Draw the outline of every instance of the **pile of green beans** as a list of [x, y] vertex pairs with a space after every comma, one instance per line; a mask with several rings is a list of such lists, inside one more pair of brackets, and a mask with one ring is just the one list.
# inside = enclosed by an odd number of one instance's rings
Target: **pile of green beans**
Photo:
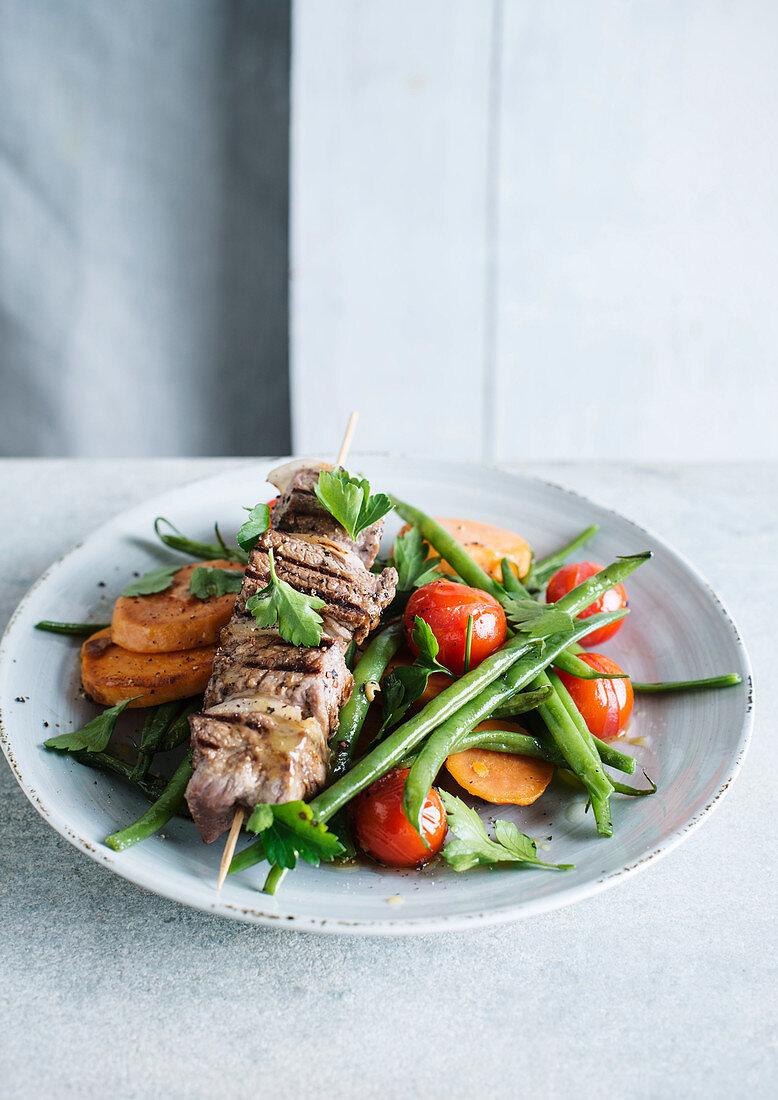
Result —
[[[420, 776], [428, 773], [433, 752], [437, 758], [443, 752], [445, 737], [454, 746], [458, 738], [472, 730], [471, 718], [480, 711], [478, 702], [464, 713], [461, 722], [453, 721], [439, 738], [437, 729], [521, 659], [522, 668], [510, 681], [510, 685], [497, 686], [488, 696], [492, 710], [538, 677], [559, 653], [594, 629], [596, 622], [615, 621], [627, 612], [621, 611], [608, 616], [591, 616], [571, 631], [544, 639], [539, 652], [537, 644], [519, 634], [508, 639], [501, 649], [442, 692], [417, 715], [399, 727], [338, 780], [309, 803], [315, 818], [325, 822], [367, 787], [408, 756], [430, 734], [437, 731], [426, 764], [423, 749], [414, 763], [416, 778], [412, 784], [413, 767], [406, 783], [405, 814], [421, 834], [420, 812], [430, 784], [421, 792]], [[556, 743], [566, 760], [575, 762], [592, 798], [599, 831], [608, 836], [612, 829], [607, 798], [614, 790], [590, 741], [585, 739], [559, 700], [554, 708]], [[394, 498], [394, 508], [405, 521], [419, 527], [424, 538], [467, 584], [489, 592], [502, 602], [508, 598], [505, 589], [485, 573], [467, 553], [462, 545], [433, 519], [409, 505]], [[557, 605], [573, 617], [648, 560], [650, 551], [618, 560], [577, 586]], [[235, 873], [265, 858], [260, 838], [233, 859], [229, 873]], [[283, 869], [272, 867], [265, 884], [265, 892], [274, 892], [284, 875]]]

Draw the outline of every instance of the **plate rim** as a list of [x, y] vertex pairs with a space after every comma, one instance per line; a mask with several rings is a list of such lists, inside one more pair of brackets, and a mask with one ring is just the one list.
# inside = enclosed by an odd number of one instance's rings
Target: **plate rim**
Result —
[[753, 736], [755, 692], [752, 663], [740, 630], [726, 604], [696, 566], [661, 535], [614, 508], [556, 481], [494, 463], [469, 463], [432, 456], [382, 451], [359, 451], [353, 459], [384, 459], [481, 469], [511, 479], [552, 488], [612, 516], [635, 529], [681, 563], [705, 591], [732, 632], [743, 666], [747, 705], [727, 776], [705, 806], [655, 848], [629, 865], [575, 886], [565, 887], [546, 896], [480, 912], [425, 917], [364, 919], [320, 918], [233, 904], [217, 895], [210, 905], [188, 890], [167, 890], [149, 871], [124, 871], [116, 854], [73, 831], [61, 813], [44, 805], [39, 795], [17, 765], [12, 738], [6, 730], [2, 710], [5, 695], [2, 690], [9, 655], [8, 649], [32, 595], [87, 541], [105, 529], [181, 489], [222, 480], [238, 469], [315, 456], [257, 456], [218, 472], [186, 480], [118, 512], [96, 526], [63, 553], [31, 584], [14, 610], [0, 641], [0, 743], [11, 771], [31, 805], [57, 833], [85, 855], [114, 874], [154, 894], [205, 913], [272, 928], [286, 928], [294, 931], [375, 936], [392, 936], [468, 930], [508, 923], [553, 911], [595, 895], [640, 872], [674, 850], [706, 820], [719, 805], [740, 772]]

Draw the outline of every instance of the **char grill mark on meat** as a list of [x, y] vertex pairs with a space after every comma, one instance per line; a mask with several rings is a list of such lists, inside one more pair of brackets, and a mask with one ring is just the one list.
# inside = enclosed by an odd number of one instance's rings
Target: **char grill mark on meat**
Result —
[[396, 576], [393, 570], [386, 570], [380, 575], [370, 573], [356, 555], [319, 542], [311, 542], [307, 536], [291, 538], [283, 532], [271, 530], [260, 537], [249, 561], [242, 590], [236, 605], [237, 610], [244, 610], [246, 600], [266, 586], [270, 580], [268, 551], [272, 548], [277, 575], [297, 590], [325, 600], [325, 607], [318, 610], [324, 621], [323, 633], [329, 636], [355, 639], [359, 645], [377, 623], [383, 609], [392, 598]]
[[[337, 729], [339, 711], [350, 695], [354, 681], [345, 664], [345, 652], [353, 636], [359, 644], [377, 624], [382, 612], [394, 596], [397, 574], [390, 568], [377, 575], [367, 571], [377, 552], [383, 524], [378, 522], [357, 545], [320, 505], [312, 490], [320, 467], [297, 469], [288, 490], [274, 510], [274, 529], [261, 536], [251, 555], [231, 622], [223, 630], [202, 712], [190, 717], [193, 770], [186, 796], [194, 821], [207, 844], [229, 829], [237, 805], [249, 809], [259, 803], [276, 803], [310, 798], [325, 782], [329, 740]], [[297, 647], [283, 640], [277, 630], [261, 629], [245, 609], [246, 601], [270, 582], [268, 552], [272, 547], [277, 575], [298, 590], [324, 599], [322, 638], [320, 647]]]

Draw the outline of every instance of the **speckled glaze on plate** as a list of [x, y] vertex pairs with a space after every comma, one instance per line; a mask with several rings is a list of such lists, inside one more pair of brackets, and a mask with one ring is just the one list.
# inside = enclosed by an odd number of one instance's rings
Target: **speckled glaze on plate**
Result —
[[[517, 530], [542, 557], [595, 521], [601, 528], [584, 555], [600, 562], [651, 548], [655, 557], [627, 581], [631, 612], [618, 636], [602, 648], [640, 680], [691, 678], [736, 671], [744, 678], [742, 686], [720, 691], [637, 698], [625, 746], [658, 784], [658, 795], [644, 799], [613, 798], [614, 836], [609, 841], [596, 836], [582, 796], [555, 783], [534, 807], [497, 809], [538, 840], [544, 858], [577, 865], [567, 873], [497, 867], [455, 874], [439, 861], [422, 873], [384, 870], [363, 865], [347, 869], [298, 867], [274, 898], [261, 893], [266, 864], [228, 879], [220, 895], [214, 889], [222, 845], [203, 846], [191, 822], [172, 821], [160, 836], [119, 854], [105, 847], [102, 838], [140, 815], [147, 803], [121, 783], [41, 748], [46, 736], [80, 726], [96, 709], [79, 696], [78, 641], [33, 630], [34, 623], [43, 617], [72, 621], [108, 619], [113, 600], [132, 574], [178, 558], [152, 539], [153, 518], [164, 514], [191, 536], [209, 539], [215, 519], [225, 533], [241, 523], [242, 507], [275, 495], [265, 476], [277, 461], [262, 461], [178, 488], [122, 514], [95, 531], [44, 574], [18, 607], [0, 646], [0, 704], [3, 750], [20, 784], [37, 811], [67, 840], [110, 870], [151, 891], [205, 911], [260, 924], [334, 933], [403, 934], [460, 929], [521, 918], [574, 902], [617, 883], [674, 848], [710, 813], [738, 772], [747, 747], [752, 721], [751, 671], [746, 650], [727, 611], [696, 570], [661, 539], [623, 517], [559, 486], [481, 466], [361, 455], [350, 463], [374, 484], [434, 514], [467, 516]], [[387, 544], [400, 524], [388, 517]]]

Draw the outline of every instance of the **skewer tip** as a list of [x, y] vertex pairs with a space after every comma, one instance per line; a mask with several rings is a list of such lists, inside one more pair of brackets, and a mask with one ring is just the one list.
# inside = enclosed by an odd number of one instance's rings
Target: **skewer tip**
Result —
[[244, 817], [245, 812], [242, 808], [238, 808], [235, 813], [222, 856], [216, 890], [220, 891], [227, 876], [240, 832]]

